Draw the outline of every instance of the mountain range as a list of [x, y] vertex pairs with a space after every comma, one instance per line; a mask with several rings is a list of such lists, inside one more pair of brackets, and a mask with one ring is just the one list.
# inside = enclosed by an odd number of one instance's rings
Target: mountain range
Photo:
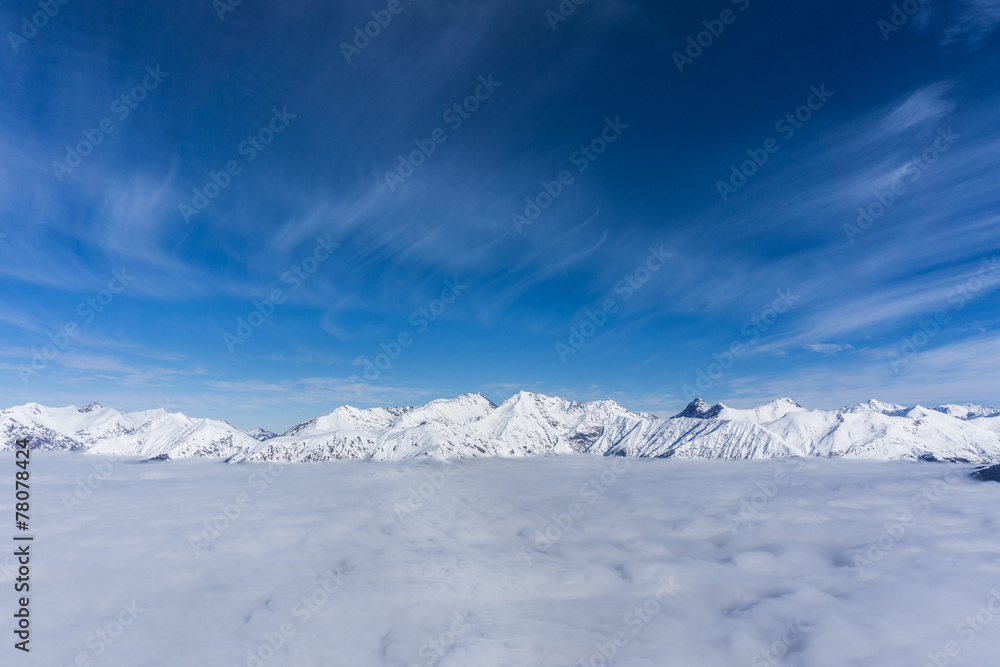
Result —
[[11, 449], [16, 438], [31, 437], [31, 448], [157, 459], [208, 457], [235, 463], [242, 461], [306, 462], [348, 459], [393, 460], [420, 458], [518, 457], [577, 453], [604, 456], [747, 459], [798, 456], [858, 458], [889, 460], [929, 460], [1000, 463], [1000, 410], [972, 404], [910, 407], [873, 400], [834, 411], [808, 410], [786, 397], [751, 409], [737, 409], [696, 399], [677, 415], [665, 419], [645, 412], [632, 412], [613, 400], [579, 402], [522, 391], [498, 405], [480, 394], [467, 394], [418, 406], [362, 409], [347, 406], [297, 425], [280, 435], [258, 428], [247, 432], [222, 420], [195, 418], [159, 409], [125, 413], [93, 403], [83, 407], [51, 408], [32, 403], [0, 411], [0, 449]]

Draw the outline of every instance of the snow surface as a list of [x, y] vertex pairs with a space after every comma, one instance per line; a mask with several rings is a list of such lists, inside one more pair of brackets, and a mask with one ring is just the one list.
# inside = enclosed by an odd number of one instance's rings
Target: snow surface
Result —
[[[1000, 602], [1000, 484], [969, 480], [970, 465], [831, 459], [714, 460], [636, 459], [570, 454], [558, 457], [386, 462], [347, 461], [302, 465], [250, 463], [226, 466], [202, 458], [148, 463], [55, 451], [33, 452], [32, 653], [7, 659], [13, 648], [4, 647], [4, 664], [66, 667], [82, 656], [96, 666], [218, 666], [561, 667], [604, 664], [601, 651], [615, 652], [612, 664], [624, 667], [783, 665], [884, 667], [929, 664], [952, 648], [951, 665], [996, 665], [1000, 618], [988, 609]], [[0, 556], [5, 589], [14, 575], [11, 555]], [[10, 611], [0, 616], [0, 634], [12, 641]], [[118, 623], [132, 601], [139, 611], [123, 630]], [[2, 452], [0, 468], [14, 470], [13, 455]], [[0, 509], [10, 516], [12, 493], [4, 493]], [[222, 531], [216, 536], [204, 532], [213, 519]], [[270, 656], [267, 637], [281, 646]], [[249, 652], [268, 657], [258, 664]]]
[[11, 449], [16, 438], [30, 437], [32, 449], [55, 450], [77, 450], [95, 454], [154, 457], [170, 452], [175, 458], [190, 456], [230, 457], [257, 444], [258, 440], [240, 429], [222, 420], [192, 418], [179, 413], [169, 413], [162, 409], [125, 413], [93, 403], [82, 408], [72, 406], [55, 408], [29, 403], [0, 412], [0, 435], [4, 436], [0, 448]]
[[936, 407], [934, 409], [940, 412], [963, 419], [974, 419], [980, 417], [984, 417], [1000, 415], [1000, 410], [991, 407], [978, 405], [970, 403], [962, 405], [949, 404]]
[[522, 391], [497, 406], [481, 394], [466, 394], [417, 406], [360, 409], [346, 405], [293, 427], [280, 436], [258, 429], [246, 432], [221, 420], [196, 419], [159, 410], [125, 413], [93, 404], [82, 408], [47, 408], [33, 403], [0, 412], [0, 448], [11, 448], [15, 437], [31, 436], [33, 448], [81, 450], [88, 453], [155, 458], [210, 457], [234, 463], [245, 461], [310, 462], [349, 459], [392, 461], [419, 458], [525, 457], [585, 453], [602, 456], [745, 459], [802, 456], [993, 463], [1000, 461], [1000, 415], [985, 406], [908, 407], [874, 400], [833, 411], [809, 410], [787, 397], [747, 410], [696, 400], [674, 418], [661, 419], [652, 414], [631, 411], [612, 400], [580, 402]]
[[277, 434], [262, 428], [258, 427], [245, 432], [255, 439], [261, 441], [263, 441], [277, 436]]

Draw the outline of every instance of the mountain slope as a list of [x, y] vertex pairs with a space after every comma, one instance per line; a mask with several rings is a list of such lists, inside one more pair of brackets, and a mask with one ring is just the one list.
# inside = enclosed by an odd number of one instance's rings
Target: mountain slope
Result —
[[1000, 415], [1000, 411], [995, 408], [968, 403], [963, 405], [948, 404], [932, 408], [936, 411], [961, 419], [970, 420], [982, 417], [996, 416]]
[[387, 461], [420, 458], [520, 457], [577, 454], [604, 456], [743, 459], [799, 456], [901, 460], [947, 460], [986, 463], [1000, 461], [1000, 413], [982, 406], [907, 407], [873, 400], [834, 411], [808, 410], [787, 397], [747, 410], [695, 400], [682, 413], [667, 419], [629, 410], [612, 400], [581, 402], [521, 391], [498, 406], [480, 394], [467, 394], [418, 406], [360, 409], [346, 405], [297, 425], [279, 436], [258, 428], [248, 433], [221, 420], [197, 419], [159, 409], [124, 413], [95, 404], [82, 407], [49, 408], [32, 403], [0, 412], [0, 432], [6, 436], [0, 447], [10, 448], [17, 437], [31, 436], [33, 448], [73, 450], [97, 454], [155, 458], [211, 457], [233, 462], [248, 461], [306, 462], [345, 459]]
[[30, 403], [0, 412], [0, 434], [5, 435], [0, 448], [10, 448], [17, 437], [32, 437], [31, 448], [44, 449], [78, 450], [96, 454], [148, 457], [165, 456], [172, 458], [195, 456], [227, 458], [249, 448], [257, 441], [245, 432], [221, 420], [197, 419], [159, 409], [127, 413], [93, 404], [80, 408], [73, 407], [50, 408]]
[[[794, 451], [811, 456], [894, 460], [899, 459], [909, 460], [922, 459], [986, 462], [1000, 459], [1000, 439], [997, 432], [974, 420], [957, 418], [940, 409], [911, 408], [872, 400], [835, 411], [807, 410], [787, 399], [780, 400], [751, 410], [733, 410], [723, 406], [712, 411], [718, 417], [705, 417], [711, 419], [752, 422], [779, 436]], [[976, 412], [969, 408], [965, 413]]]

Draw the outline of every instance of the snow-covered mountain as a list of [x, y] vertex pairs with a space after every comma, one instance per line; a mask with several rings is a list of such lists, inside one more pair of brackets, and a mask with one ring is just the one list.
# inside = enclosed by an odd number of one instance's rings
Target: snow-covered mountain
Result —
[[9, 448], [17, 437], [32, 436], [34, 447], [151, 458], [216, 457], [234, 463], [242, 461], [304, 462], [345, 459], [396, 460], [424, 457], [443, 459], [492, 456], [515, 457], [577, 453], [639, 457], [740, 459], [796, 456], [985, 462], [1000, 462], [1000, 412], [983, 406], [908, 407], [874, 400], [833, 411], [810, 410], [785, 397], [748, 410], [696, 400], [674, 417], [663, 419], [648, 413], [632, 412], [612, 400], [578, 402], [521, 391], [498, 406], [480, 394], [467, 394], [418, 406], [362, 409], [345, 406], [295, 426], [280, 436], [259, 428], [246, 432], [221, 420], [197, 419], [161, 410], [124, 413], [95, 404], [84, 407], [48, 408], [33, 403], [0, 412], [0, 432], [6, 436], [0, 446]]
[[179, 413], [169, 413], [162, 409], [125, 413], [93, 403], [82, 408], [71, 407], [49, 408], [32, 402], [0, 412], [0, 433], [3, 437], [0, 448], [12, 449], [15, 438], [31, 437], [31, 448], [46, 449], [77, 450], [97, 454], [146, 457], [150, 458], [163, 455], [174, 458], [195, 456], [229, 458], [259, 442], [242, 430], [224, 421], [192, 418]]
[[719, 404], [714, 410], [719, 420], [750, 421], [778, 436], [797, 454], [810, 456], [881, 459], [885, 460], [906, 459], [956, 460], [975, 462], [1000, 461], [1000, 431], [983, 427], [978, 421], [954, 417], [939, 409], [928, 409], [918, 406], [912, 408], [873, 400], [835, 411], [807, 410], [789, 399], [779, 399], [768, 404], [749, 410], [734, 410]]
[[934, 410], [962, 419], [970, 420], [982, 417], [987, 417], [1000, 415], [1000, 411], [993, 407], [983, 406], [968, 403], [960, 406], [951, 404], [935, 407]]

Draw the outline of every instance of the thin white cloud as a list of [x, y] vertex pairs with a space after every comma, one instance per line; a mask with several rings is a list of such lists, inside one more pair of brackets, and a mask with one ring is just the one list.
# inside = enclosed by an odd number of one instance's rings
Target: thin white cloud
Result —
[[827, 343], [825, 344], [808, 344], [804, 346], [808, 350], [826, 355], [833, 355], [848, 350], [854, 349], [852, 345], [848, 344], [833, 344]]
[[971, 49], [976, 49], [983, 45], [1000, 23], [1000, 0], [961, 0], [953, 7], [951, 22], [943, 29], [942, 45], [962, 44]]
[[888, 131], [900, 131], [919, 125], [936, 124], [955, 109], [955, 103], [947, 96], [952, 87], [951, 82], [943, 81], [922, 87], [890, 110], [881, 124], [881, 128]]

